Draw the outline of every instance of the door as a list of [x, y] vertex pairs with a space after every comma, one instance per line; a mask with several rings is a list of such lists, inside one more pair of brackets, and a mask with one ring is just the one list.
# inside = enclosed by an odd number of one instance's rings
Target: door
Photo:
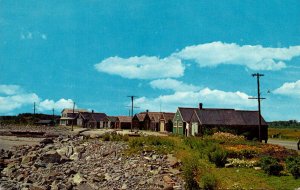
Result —
[[192, 122], [192, 136], [196, 136], [194, 135], [198, 134], [198, 123], [194, 122], [193, 124]]
[[160, 121], [160, 131], [163, 132], [165, 131], [165, 125], [163, 121]]

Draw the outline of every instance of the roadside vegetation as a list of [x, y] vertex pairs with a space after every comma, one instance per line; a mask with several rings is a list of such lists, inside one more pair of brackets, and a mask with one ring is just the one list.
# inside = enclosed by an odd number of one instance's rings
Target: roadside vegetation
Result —
[[182, 171], [180, 175], [185, 179], [187, 189], [294, 189], [300, 187], [300, 159], [296, 151], [286, 149], [280, 146], [260, 143], [256, 141], [248, 141], [242, 136], [238, 136], [227, 133], [216, 133], [211, 136], [206, 136], [202, 138], [198, 137], [183, 137], [179, 136], [157, 137], [153, 136], [137, 137], [122, 137], [115, 134], [103, 137], [103, 140], [120, 140], [127, 141], [130, 147], [127, 153], [130, 154], [138, 153], [142, 151], [154, 151], [166, 154], [174, 154], [177, 158], [181, 160], [181, 164], [177, 168]]
[[296, 128], [268, 128], [269, 138], [274, 138], [290, 140], [299, 140], [300, 136], [300, 127]]

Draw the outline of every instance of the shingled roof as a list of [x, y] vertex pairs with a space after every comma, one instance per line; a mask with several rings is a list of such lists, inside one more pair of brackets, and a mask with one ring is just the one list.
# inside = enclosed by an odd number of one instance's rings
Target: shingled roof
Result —
[[[252, 126], [259, 125], [258, 118], [258, 111], [248, 111], [229, 109], [195, 109], [195, 111], [202, 125], [219, 125], [240, 126]], [[262, 119], [262, 125], [267, 125], [267, 124], [263, 118]]]
[[187, 122], [190, 121], [192, 115], [194, 111], [200, 109], [198, 108], [192, 108], [178, 107], [180, 113], [182, 117], [183, 121]]

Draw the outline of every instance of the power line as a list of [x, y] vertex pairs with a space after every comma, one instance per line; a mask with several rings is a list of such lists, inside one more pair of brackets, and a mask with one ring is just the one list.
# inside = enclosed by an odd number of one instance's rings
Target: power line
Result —
[[256, 77], [257, 79], [257, 97], [251, 97], [248, 99], [257, 99], [258, 101], [258, 113], [259, 129], [259, 139], [260, 143], [262, 139], [261, 136], [261, 102], [259, 102], [263, 99], [267, 99], [265, 98], [263, 98], [259, 95], [261, 95], [260, 90], [260, 77], [264, 76], [264, 74], [256, 73], [255, 73], [251, 75], [253, 76], [251, 77]]

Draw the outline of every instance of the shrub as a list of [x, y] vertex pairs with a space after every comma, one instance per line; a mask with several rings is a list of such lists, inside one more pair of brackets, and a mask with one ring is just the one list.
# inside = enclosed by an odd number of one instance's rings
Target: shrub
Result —
[[203, 188], [203, 189], [208, 190], [213, 190], [217, 188], [217, 180], [215, 176], [209, 173], [207, 174], [205, 174], [201, 179], [202, 184]]
[[224, 167], [227, 161], [227, 152], [219, 148], [214, 148], [216, 149], [208, 153], [208, 157], [209, 161], [215, 164], [217, 168], [218, 167]]
[[198, 162], [197, 158], [193, 157], [189, 157], [191, 158], [185, 158], [183, 161], [183, 177], [185, 181], [185, 188], [189, 190], [196, 190], [200, 189], [199, 186], [199, 185], [196, 180], [196, 178], [198, 171]]
[[225, 142], [240, 141], [244, 141], [245, 139], [245, 137], [243, 136], [239, 136], [229, 133], [221, 132], [217, 132], [213, 134], [212, 138], [219, 141]]
[[272, 157], [269, 156], [261, 158], [260, 163], [261, 167], [264, 171], [266, 173], [269, 175], [279, 175], [282, 170], [283, 170], [283, 166], [279, 163], [277, 159], [276, 159]]
[[286, 167], [289, 172], [293, 175], [295, 179], [298, 179], [300, 176], [300, 157], [298, 156], [296, 157], [289, 157], [287, 158], [285, 164], [286, 162]]
[[110, 141], [110, 134], [109, 133], [105, 133], [103, 137], [103, 141]]

